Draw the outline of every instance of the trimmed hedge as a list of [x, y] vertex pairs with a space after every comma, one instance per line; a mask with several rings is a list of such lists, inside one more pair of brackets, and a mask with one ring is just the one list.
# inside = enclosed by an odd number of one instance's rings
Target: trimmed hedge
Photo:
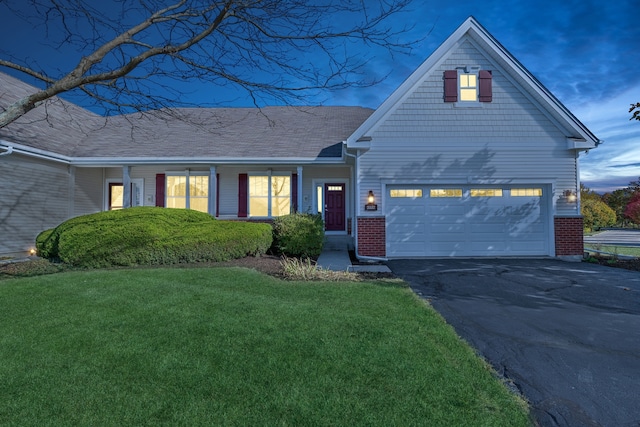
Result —
[[306, 257], [317, 258], [321, 252], [324, 240], [324, 224], [320, 215], [298, 213], [275, 218], [273, 227], [274, 237], [274, 250], [284, 255], [294, 257]]
[[220, 261], [264, 254], [272, 245], [272, 227], [268, 224], [242, 222], [220, 221], [205, 213], [192, 210], [149, 207], [137, 207], [120, 210], [103, 212], [77, 217], [64, 222], [54, 229], [43, 231], [36, 239], [38, 254], [44, 258], [55, 259], [76, 266], [93, 268], [115, 266], [149, 265]]

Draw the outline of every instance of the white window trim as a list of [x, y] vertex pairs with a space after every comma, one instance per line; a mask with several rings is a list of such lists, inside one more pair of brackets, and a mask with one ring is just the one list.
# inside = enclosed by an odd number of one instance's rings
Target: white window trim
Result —
[[[167, 206], [168, 198], [168, 187], [167, 189], [168, 182], [167, 178], [171, 176], [186, 177], [185, 206], [186, 209], [190, 209], [190, 202], [189, 179], [192, 176], [206, 176], [210, 179], [209, 172], [205, 171], [192, 171], [188, 170], [182, 171], [173, 171], [165, 172], [165, 195], [164, 206]], [[209, 200], [211, 196], [210, 191], [207, 196], [208, 200], [207, 206], [209, 207], [211, 204]], [[211, 182], [209, 182], [209, 187], [211, 186]], [[206, 212], [210, 214], [212, 212]]]
[[[291, 185], [292, 172], [282, 171], [281, 172], [277, 171], [268, 170], [266, 171], [250, 171], [248, 174], [248, 180], [247, 184], [249, 184], [249, 178], [253, 176], [266, 176], [269, 178], [268, 182], [269, 194], [267, 198], [267, 216], [262, 216], [252, 215], [250, 207], [251, 205], [251, 199], [250, 186], [247, 191], [247, 215], [249, 218], [260, 219], [275, 218], [272, 214], [272, 206], [271, 183], [271, 177], [276, 176], [280, 176], [289, 177], [290, 183]], [[290, 206], [290, 212], [293, 207], [293, 192], [290, 188], [289, 200]], [[298, 203], [300, 203], [299, 199]]]
[[[474, 66], [472, 67], [467, 67], [457, 68], [458, 75], [457, 78], [457, 89], [458, 101], [454, 102], [454, 107], [473, 108], [484, 108], [483, 104], [479, 100], [480, 96], [480, 92], [479, 88], [480, 84], [479, 76], [480, 66]], [[461, 76], [466, 74], [471, 74], [476, 76], [476, 101], [463, 101], [461, 93]]]
[[[135, 194], [132, 194], [132, 207], [145, 205], [144, 190], [144, 178], [137, 178], [135, 179], [130, 179], [130, 182], [135, 185], [136, 188], [139, 189], [139, 198], [135, 199]], [[103, 202], [103, 208], [104, 212], [109, 210], [109, 185], [117, 183], [123, 184], [123, 179], [119, 178], [107, 178], [105, 181], [104, 193]]]

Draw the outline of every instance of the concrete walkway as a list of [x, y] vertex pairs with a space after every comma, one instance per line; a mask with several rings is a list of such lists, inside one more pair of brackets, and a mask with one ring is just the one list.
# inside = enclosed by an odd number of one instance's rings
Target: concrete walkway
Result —
[[348, 271], [351, 264], [351, 262], [348, 251], [351, 245], [352, 247], [351, 240], [348, 236], [325, 236], [322, 251], [317, 261], [317, 266], [320, 268], [335, 271]]
[[362, 272], [391, 273], [391, 271], [385, 264], [359, 264], [353, 265], [349, 256], [350, 240], [347, 236], [326, 236], [322, 252], [317, 261], [317, 266], [320, 268], [335, 271], [346, 271], [359, 273]]

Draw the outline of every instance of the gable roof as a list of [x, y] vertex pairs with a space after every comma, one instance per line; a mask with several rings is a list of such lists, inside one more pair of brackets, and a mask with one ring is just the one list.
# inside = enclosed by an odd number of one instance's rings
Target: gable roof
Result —
[[[14, 151], [79, 165], [104, 165], [128, 162], [140, 164], [193, 163], [238, 163], [291, 161], [308, 162], [330, 162], [342, 159], [342, 143], [374, 110], [360, 107], [326, 107], [322, 106], [246, 108], [187, 108], [103, 117], [59, 98], [55, 97], [0, 130], [0, 146], [12, 147]], [[4, 108], [14, 101], [39, 89], [6, 74], [0, 72], [0, 108]]]
[[446, 58], [447, 54], [466, 40], [470, 40], [488, 54], [490, 60], [494, 62], [507, 72], [509, 77], [527, 92], [532, 100], [540, 106], [550, 119], [558, 123], [560, 128], [566, 129], [570, 133], [566, 137], [577, 142], [574, 148], [587, 149], [596, 147], [601, 141], [583, 124], [547, 89], [484, 28], [478, 22], [475, 18], [469, 17], [412, 73], [346, 141], [349, 148], [366, 148], [366, 141], [370, 140], [371, 135], [402, 103]]

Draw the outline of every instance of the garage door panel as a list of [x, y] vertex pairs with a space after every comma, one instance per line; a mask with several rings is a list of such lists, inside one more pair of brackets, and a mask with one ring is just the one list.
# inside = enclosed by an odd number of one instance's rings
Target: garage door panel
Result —
[[465, 246], [463, 243], [435, 241], [430, 244], [430, 250], [437, 256], [452, 256], [458, 254], [462, 252]]
[[464, 233], [435, 233], [430, 235], [429, 240], [427, 243], [429, 245], [435, 247], [436, 244], [444, 243], [449, 244], [464, 244], [467, 240], [467, 235]]
[[537, 224], [514, 225], [508, 228], [508, 232], [510, 236], [515, 237], [527, 238], [529, 236], [535, 235], [539, 235], [545, 232], [546, 228], [544, 224], [539, 223]]
[[393, 208], [391, 213], [394, 217], [407, 215], [425, 216], [425, 206], [413, 205], [400, 205]]
[[[454, 186], [462, 189], [463, 197], [431, 197], [429, 190], [436, 187], [422, 186], [424, 197], [412, 199], [388, 199], [387, 220], [387, 251], [390, 256], [398, 257], [407, 256], [486, 256], [523, 255], [548, 255], [550, 245], [548, 191], [541, 192], [546, 196], [511, 196], [509, 186]], [[503, 192], [496, 191], [493, 197], [489, 191], [477, 197], [471, 197], [471, 189], [477, 188], [501, 189]]]
[[466, 231], [467, 226], [465, 224], [455, 223], [449, 223], [447, 224], [429, 224], [428, 230], [431, 235], [438, 234], [463, 233], [463, 236]]
[[423, 242], [427, 239], [427, 235], [422, 228], [414, 227], [406, 227], [401, 229], [396, 228], [392, 234], [393, 237], [391, 241], [400, 243], [407, 242], [418, 241]]
[[[460, 201], [457, 201], [456, 204], [443, 205], [435, 206], [429, 206], [428, 214], [435, 217], [440, 216], [447, 216], [456, 215], [463, 216], [467, 214], [468, 209], [465, 205], [460, 205]], [[427, 200], [431, 201], [434, 199], [429, 199]]]
[[520, 252], [525, 253], [523, 252], [538, 251], [542, 251], [546, 249], [546, 241], [516, 241], [511, 243], [511, 249], [515, 252]]
[[506, 242], [490, 242], [472, 241], [469, 245], [471, 251], [470, 255], [482, 256], [480, 255], [484, 253], [488, 255], [493, 255], [498, 254], [504, 252], [507, 248]]
[[487, 234], [504, 233], [508, 229], [507, 225], [503, 222], [487, 222], [485, 221], [479, 224], [470, 224], [469, 230], [470, 234]]

